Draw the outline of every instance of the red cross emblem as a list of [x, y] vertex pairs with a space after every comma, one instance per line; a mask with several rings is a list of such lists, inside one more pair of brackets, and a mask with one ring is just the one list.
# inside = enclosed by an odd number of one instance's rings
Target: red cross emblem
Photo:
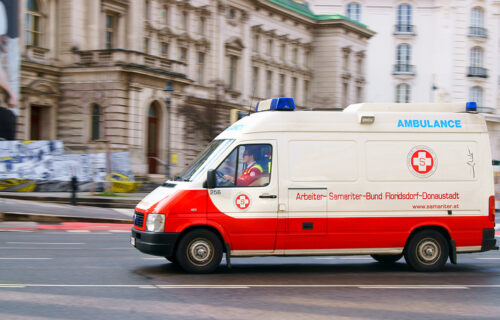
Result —
[[427, 178], [434, 174], [437, 168], [438, 162], [437, 157], [434, 151], [428, 147], [423, 145], [412, 148], [408, 155], [408, 167], [411, 173], [420, 178]]
[[235, 205], [236, 203], [237, 208], [243, 210], [247, 209], [250, 205], [250, 198], [245, 194], [239, 194], [236, 198]]
[[425, 174], [429, 173], [432, 169], [434, 165], [434, 160], [432, 154], [425, 150], [416, 150], [411, 157], [411, 164], [414, 170], [419, 173], [421, 174]]

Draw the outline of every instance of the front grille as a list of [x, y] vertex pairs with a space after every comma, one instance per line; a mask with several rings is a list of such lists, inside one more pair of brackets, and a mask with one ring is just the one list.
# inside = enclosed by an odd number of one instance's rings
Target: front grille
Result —
[[144, 219], [144, 214], [140, 212], [136, 211], [135, 210], [134, 219], [134, 226], [141, 227], [143, 227]]

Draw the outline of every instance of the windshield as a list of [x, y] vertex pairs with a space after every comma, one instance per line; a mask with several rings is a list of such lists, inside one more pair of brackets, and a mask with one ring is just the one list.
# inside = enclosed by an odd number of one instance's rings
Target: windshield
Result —
[[223, 140], [215, 140], [210, 143], [197, 157], [191, 164], [189, 167], [187, 167], [177, 180], [179, 179], [183, 181], [192, 181], [198, 178], [198, 176], [206, 171], [207, 166], [223, 152], [227, 149], [227, 147], [235, 140], [231, 139], [227, 139]]

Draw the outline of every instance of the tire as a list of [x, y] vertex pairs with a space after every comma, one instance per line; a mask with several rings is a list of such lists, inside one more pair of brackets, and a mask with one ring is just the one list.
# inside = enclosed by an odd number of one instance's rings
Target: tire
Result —
[[221, 242], [217, 236], [213, 232], [206, 230], [201, 229], [191, 231], [182, 237], [176, 251], [176, 260], [178, 265], [185, 271], [189, 273], [210, 273], [216, 270], [220, 263], [223, 255], [223, 247]]
[[409, 241], [406, 246], [404, 254], [407, 264], [415, 270], [415, 271], [428, 272], [438, 271], [442, 269], [446, 263], [449, 255], [449, 246], [447, 241], [443, 235], [439, 232], [434, 230], [424, 230], [415, 234]]
[[404, 254], [391, 255], [387, 255], [375, 254], [370, 256], [372, 257], [372, 258], [381, 263], [386, 264], [392, 264], [398, 261], [403, 255]]

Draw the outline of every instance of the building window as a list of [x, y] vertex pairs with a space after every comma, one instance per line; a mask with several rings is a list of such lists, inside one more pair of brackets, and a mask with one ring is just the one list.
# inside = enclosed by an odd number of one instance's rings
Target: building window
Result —
[[267, 51], [267, 55], [270, 57], [272, 57], [273, 51], [273, 41], [274, 40], [270, 39], [268, 41]]
[[360, 4], [356, 3], [348, 3], [346, 9], [346, 16], [351, 20], [359, 22], [360, 20], [361, 8]]
[[162, 56], [167, 57], [168, 57], [168, 50], [169, 46], [168, 43], [162, 42], [160, 47], [161, 53]]
[[348, 105], [349, 97], [349, 84], [346, 82], [343, 83], [342, 94], [342, 106], [345, 107]]
[[29, 46], [40, 46], [41, 28], [41, 13], [39, 9], [38, 2], [35, 0], [28, 0], [27, 5], [25, 19], [26, 19], [25, 24], [25, 44]]
[[475, 47], [471, 49], [470, 54], [470, 63], [471, 67], [482, 67], [483, 65], [483, 52], [482, 48], [478, 47]]
[[110, 49], [114, 48], [114, 44], [115, 24], [116, 24], [115, 20], [116, 20], [115, 16], [108, 14], [106, 14], [106, 18], [105, 39], [105, 47], [106, 49]]
[[182, 11], [181, 22], [181, 29], [185, 31], [187, 31], [188, 19], [188, 13], [184, 11], [183, 13]]
[[266, 97], [269, 98], [272, 96], [272, 71], [270, 71], [268, 70], [266, 74]]
[[356, 88], [356, 103], [361, 103], [363, 99], [363, 88], [359, 86], [357, 87]]
[[285, 95], [285, 76], [284, 74], [280, 74], [279, 91], [279, 95], [282, 97], [286, 96]]
[[187, 60], [187, 48], [183, 47], [182, 47], [180, 48], [179, 49], [179, 60], [183, 61], [184, 62], [188, 61]]
[[236, 10], [234, 8], [230, 8], [228, 11], [228, 14], [227, 12], [228, 19], [231, 19], [232, 20], [236, 18]]
[[198, 25], [199, 27], [198, 33], [201, 35], [205, 35], [206, 23], [206, 18], [204, 17], [200, 17], [200, 20]]
[[286, 58], [286, 45], [284, 42], [282, 45], [281, 43], [280, 54], [280, 58], [282, 62], [285, 62]]
[[259, 80], [258, 82], [259, 76], [259, 68], [257, 67], [253, 67], [252, 78], [252, 96], [259, 96], [258, 87], [258, 86]]
[[479, 107], [483, 107], [483, 89], [480, 87], [479, 87], [475, 86], [477, 87], [472, 87], [470, 90], [470, 101], [472, 101], [476, 102], [478, 108]]
[[151, 9], [150, 6], [150, 2], [149, 0], [145, 0], [144, 13], [144, 18], [146, 21], [150, 21], [150, 13]]
[[238, 58], [235, 56], [230, 56], [229, 59], [229, 72], [228, 77], [229, 89], [233, 91], [237, 88], [236, 87], [237, 83], [236, 84], [237, 78], [237, 68]]
[[150, 41], [149, 38], [145, 37], [147, 38], [144, 38], [144, 53], [149, 54]]
[[304, 104], [306, 104], [309, 100], [309, 81], [305, 80], [304, 83]]
[[102, 139], [102, 130], [103, 120], [102, 109], [99, 105], [95, 104], [92, 106], [91, 123], [91, 140], [94, 141]]
[[167, 26], [168, 26], [169, 22], [169, 17], [168, 19], [169, 12], [168, 7], [163, 7], [163, 8], [161, 12], [162, 23]]
[[412, 33], [413, 31], [412, 20], [412, 8], [410, 5], [404, 4], [403, 5], [399, 5], [397, 11], [397, 21], [396, 32], [403, 33]]
[[200, 84], [203, 84], [204, 82], [204, 78], [205, 60], [205, 53], [201, 52], [198, 52], [198, 80]]
[[411, 64], [411, 46], [407, 44], [402, 44], [397, 46], [396, 59], [395, 72], [396, 74], [407, 73], [413, 73], [413, 67]]
[[483, 67], [483, 63], [484, 52], [482, 48], [478, 47], [475, 47], [470, 50], [470, 62], [469, 71], [467, 76], [470, 77], [476, 77], [487, 78], [487, 76], [488, 78], [487, 69]]
[[297, 85], [298, 81], [296, 77], [293, 77], [292, 79], [291, 94], [294, 99], [298, 98], [297, 97]]
[[409, 103], [411, 98], [411, 87], [407, 84], [399, 84], [396, 88], [396, 103]]
[[255, 34], [253, 38], [253, 42], [252, 47], [254, 53], [258, 53], [259, 51], [259, 44], [260, 38], [258, 34]]
[[296, 66], [298, 63], [298, 50], [299, 49], [295, 48], [293, 50], [293, 62]]

